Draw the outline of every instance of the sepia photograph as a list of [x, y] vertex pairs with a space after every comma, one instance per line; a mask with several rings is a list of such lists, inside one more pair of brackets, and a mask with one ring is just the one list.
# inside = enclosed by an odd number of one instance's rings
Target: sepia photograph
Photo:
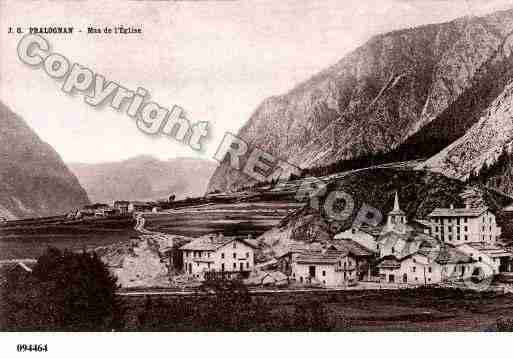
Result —
[[[52, 356], [51, 333], [78, 340], [97, 333], [95, 341], [129, 333], [140, 339], [151, 333], [176, 343], [187, 333], [203, 334], [187, 344], [239, 338], [234, 333], [286, 333], [292, 344], [313, 337], [310, 348], [325, 347], [321, 342], [367, 344], [369, 333], [385, 335], [375, 344], [401, 346], [400, 336], [417, 332], [418, 345], [437, 342], [433, 335], [472, 333], [475, 339], [513, 330], [513, 1], [501, 0], [333, 0], [33, 1], [0, 0], [0, 338], [8, 358], [32, 352]], [[256, 346], [246, 334], [234, 357]], [[169, 349], [160, 346], [152, 355], [164, 355]], [[125, 346], [133, 337], [117, 337]]]

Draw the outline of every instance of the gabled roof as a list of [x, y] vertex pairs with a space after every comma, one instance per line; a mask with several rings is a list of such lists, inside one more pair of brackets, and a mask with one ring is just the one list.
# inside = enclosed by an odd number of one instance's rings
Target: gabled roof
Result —
[[276, 257], [279, 258], [291, 254], [299, 254], [313, 252], [321, 252], [322, 250], [322, 245], [319, 243], [290, 243], [278, 253], [276, 253]]
[[480, 207], [478, 208], [453, 208], [455, 209], [447, 208], [437, 208], [428, 215], [428, 217], [479, 217], [489, 209], [485, 207]]
[[349, 254], [345, 251], [333, 250], [329, 250], [322, 252], [315, 252], [307, 253], [299, 255], [297, 259], [296, 258], [296, 263], [303, 264], [330, 264], [335, 265], [343, 258]]
[[383, 269], [396, 269], [400, 268], [400, 262], [396, 257], [392, 256], [386, 256], [385, 258], [384, 256], [378, 265], [378, 268]]
[[345, 251], [354, 256], [361, 257], [365, 257], [374, 256], [374, 253], [355, 241], [348, 239], [343, 240], [336, 240], [329, 243], [339, 250]]
[[243, 239], [233, 237], [213, 236], [204, 236], [194, 240], [187, 244], [181, 247], [180, 250], [210, 251], [215, 251], [220, 248], [234, 241], [241, 242], [253, 248], [256, 248], [255, 244], [254, 244]]

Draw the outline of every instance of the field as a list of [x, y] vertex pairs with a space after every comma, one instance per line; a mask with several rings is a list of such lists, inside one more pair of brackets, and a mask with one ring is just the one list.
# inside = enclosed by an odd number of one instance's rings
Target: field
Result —
[[157, 295], [153, 296], [122, 297], [125, 310], [125, 330], [186, 331], [212, 330], [251, 331], [303, 331], [307, 330], [326, 331], [496, 331], [498, 320], [509, 321], [513, 319], [513, 295], [501, 295], [494, 293], [484, 293], [447, 289], [420, 288], [412, 290], [380, 290], [335, 292], [322, 290], [310, 293], [286, 293], [252, 294], [250, 301], [237, 307], [207, 296], [182, 297]]
[[295, 202], [264, 201], [262, 202], [244, 202], [227, 204], [223, 203], [212, 203], [174, 209], [162, 213], [145, 215], [146, 223], [144, 228], [154, 231], [195, 237], [210, 233], [222, 233], [227, 236], [236, 235], [251, 235], [255, 237], [276, 225], [285, 217], [303, 205]]
[[134, 229], [135, 221], [130, 217], [123, 217], [74, 221], [67, 220], [63, 217], [52, 217], [54, 218], [22, 220], [9, 222], [0, 226], [0, 260], [27, 258], [37, 258], [49, 246], [72, 250], [91, 249], [127, 240], [132, 236], [138, 235]]

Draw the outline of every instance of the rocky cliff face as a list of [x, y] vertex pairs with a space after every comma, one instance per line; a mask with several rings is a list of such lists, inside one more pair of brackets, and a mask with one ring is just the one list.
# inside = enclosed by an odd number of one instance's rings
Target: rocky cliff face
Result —
[[68, 164], [75, 174], [93, 202], [111, 203], [116, 200], [148, 200], [167, 199], [171, 194], [175, 194], [177, 199], [201, 196], [207, 188], [208, 180], [214, 171], [216, 166], [215, 162], [207, 160], [187, 158], [177, 158], [166, 161], [162, 161], [150, 156], [140, 156], [128, 160], [113, 163], [93, 164]]
[[[508, 60], [506, 48], [513, 28], [513, 9], [478, 18], [465, 18], [446, 23], [393, 32], [375, 37], [334, 65], [301, 84], [283, 96], [272, 97], [262, 102], [238, 135], [250, 144], [303, 168], [318, 166], [371, 153], [392, 151], [421, 133], [408, 149], [415, 152], [416, 146], [421, 145], [418, 156], [431, 156], [463, 134], [477, 122], [482, 111], [490, 105], [508, 75], [501, 72]], [[251, 181], [224, 163], [218, 167], [209, 184], [209, 191], [217, 189], [226, 190]], [[429, 141], [435, 141], [437, 145], [430, 149]], [[502, 81], [493, 81], [498, 76]], [[427, 135], [421, 134], [428, 128]]]
[[27, 125], [23, 120], [10, 110], [7, 106], [0, 102], [0, 216], [9, 219], [55, 215], [64, 214], [74, 208], [80, 207], [89, 203], [88, 197], [73, 174], [67, 168], [53, 148], [41, 140]]

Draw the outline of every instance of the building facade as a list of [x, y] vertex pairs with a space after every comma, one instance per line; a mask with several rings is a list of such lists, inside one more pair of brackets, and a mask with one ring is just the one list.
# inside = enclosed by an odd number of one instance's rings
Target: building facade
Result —
[[478, 242], [495, 243], [497, 239], [501, 234], [501, 228], [497, 226], [495, 215], [486, 208], [455, 208], [452, 206], [449, 208], [437, 208], [427, 216], [432, 224], [432, 235], [442, 241], [457, 246], [464, 243], [473, 243]]
[[229, 238], [221, 236], [206, 236], [194, 240], [180, 248], [183, 258], [183, 268], [184, 272], [197, 278], [204, 279], [210, 273], [224, 273], [228, 276], [235, 274], [246, 275], [254, 269], [254, 253], [255, 247], [251, 242], [236, 238]]
[[328, 287], [336, 287], [345, 285], [356, 282], [357, 278], [357, 271], [356, 260], [350, 256], [344, 251], [333, 250], [329, 249], [318, 253], [308, 253], [299, 255], [292, 263], [292, 280], [302, 284], [316, 284]]

